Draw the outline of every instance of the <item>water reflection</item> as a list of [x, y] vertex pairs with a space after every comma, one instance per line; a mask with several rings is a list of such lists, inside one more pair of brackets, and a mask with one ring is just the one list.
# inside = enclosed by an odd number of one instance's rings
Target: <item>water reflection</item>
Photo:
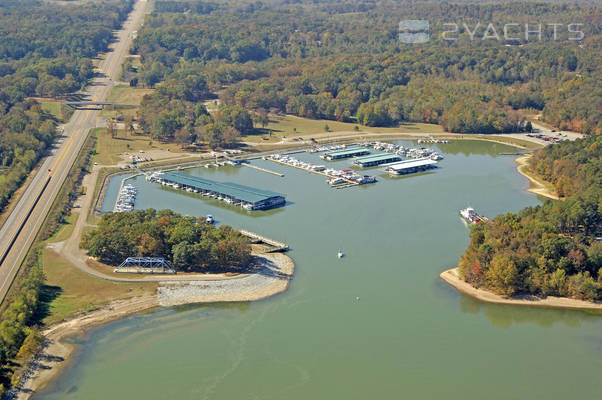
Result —
[[599, 319], [602, 313], [597, 314], [592, 312], [562, 309], [551, 309], [540, 307], [512, 306], [501, 304], [496, 304], [483, 302], [463, 294], [460, 297], [460, 308], [462, 312], [470, 314], [478, 314], [482, 313], [486, 316], [487, 320], [497, 327], [504, 328], [510, 327], [514, 324], [533, 323], [541, 327], [552, 327], [555, 323], [560, 323], [568, 327], [575, 328], [581, 327], [583, 323], [599, 322]]
[[461, 154], [466, 156], [473, 155], [484, 155], [497, 156], [501, 153], [516, 153], [518, 149], [512, 146], [491, 142], [476, 140], [453, 140], [446, 144], [438, 144], [434, 147], [438, 147], [442, 151], [448, 154], [456, 155]]

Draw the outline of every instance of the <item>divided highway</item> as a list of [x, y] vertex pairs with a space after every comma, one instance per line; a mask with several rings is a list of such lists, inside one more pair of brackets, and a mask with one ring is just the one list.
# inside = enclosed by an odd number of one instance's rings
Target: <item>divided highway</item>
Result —
[[[57, 142], [50, 155], [42, 161], [40, 167], [9, 216], [0, 229], [0, 303], [3, 301], [22, 263], [53, 203], [91, 129], [95, 127], [100, 110], [76, 110], [69, 121], [64, 125], [62, 138]], [[147, 5], [147, 0], [138, 0], [121, 30], [116, 33], [117, 38], [99, 67], [100, 76], [93, 81], [86, 93], [89, 100], [97, 102], [105, 101], [110, 90], [121, 71], [121, 65], [128, 53], [135, 32], [142, 25]]]

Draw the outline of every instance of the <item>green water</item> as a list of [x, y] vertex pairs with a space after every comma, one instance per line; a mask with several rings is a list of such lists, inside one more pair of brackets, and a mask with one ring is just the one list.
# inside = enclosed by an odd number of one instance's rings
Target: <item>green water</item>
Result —
[[[34, 399], [390, 399], [599, 399], [602, 368], [602, 317], [575, 311], [539, 309], [485, 304], [459, 294], [438, 278], [440, 271], [454, 266], [468, 242], [467, 231], [457, 214], [468, 202], [488, 217], [540, 203], [535, 196], [526, 192], [528, 182], [516, 172], [513, 157], [494, 154], [514, 150], [505, 146], [481, 142], [464, 142], [438, 146], [447, 156], [436, 172], [394, 179], [379, 175], [378, 184], [343, 190], [329, 189], [322, 177], [260, 160], [253, 163], [287, 174], [281, 178], [247, 168], [197, 169], [190, 173], [287, 193], [288, 206], [267, 212], [249, 213], [201, 200], [192, 195], [170, 191], [139, 178], [137, 207], [170, 208], [189, 215], [214, 214], [219, 222], [254, 231], [290, 244], [297, 269], [288, 292], [260, 302], [177, 307], [129, 317], [93, 330], [73, 340], [80, 344], [78, 354], [59, 379]], [[118, 184], [113, 183], [104, 208], [111, 209]], [[317, 160], [316, 155], [298, 154], [298, 159]], [[340, 247], [347, 256], [340, 260], [335, 257]], [[349, 159], [327, 165], [348, 166]]]

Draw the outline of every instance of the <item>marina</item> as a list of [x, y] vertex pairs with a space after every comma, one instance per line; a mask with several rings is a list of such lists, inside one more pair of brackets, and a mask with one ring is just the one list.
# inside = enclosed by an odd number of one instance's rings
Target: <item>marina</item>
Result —
[[[498, 376], [506, 373], [515, 385], [499, 385], [492, 396], [496, 399], [544, 398], [554, 400], [573, 398], [593, 399], [599, 397], [598, 386], [590, 384], [599, 378], [601, 317], [576, 311], [504, 306], [480, 302], [456, 291], [438, 278], [443, 268], [455, 266], [470, 240], [457, 212], [471, 202], [480, 214], [492, 216], [541, 204], [535, 195], [526, 191], [529, 182], [517, 172], [513, 157], [498, 155], [513, 150], [508, 146], [467, 141], [458, 144], [463, 152], [444, 152], [445, 168], [410, 179], [379, 179], [378, 184], [349, 190], [333, 190], [305, 170], [278, 165], [267, 159], [252, 162], [258, 166], [286, 173], [285, 179], [249, 168], [193, 168], [185, 172], [216, 181], [230, 181], [284, 193], [294, 205], [268, 211], [246, 212], [238, 207], [223, 207], [219, 202], [206, 202], [145, 180], [143, 175], [126, 182], [139, 188], [135, 208], [169, 209], [199, 218], [212, 214], [223, 224], [257, 233], [290, 245], [297, 270], [286, 293], [262, 301], [167, 308], [132, 316], [96, 329], [77, 339], [78, 352], [58, 380], [34, 396], [34, 400], [101, 400], [115, 398], [232, 400], [240, 397], [241, 386], [251, 397], [302, 400], [325, 397], [359, 399], [374, 397], [395, 398], [401, 393], [410, 398], [458, 400], [483, 397]], [[121, 179], [117, 177], [108, 192], [106, 206], [112, 209]], [[294, 157], [315, 165], [324, 163], [317, 154], [304, 153]], [[332, 167], [341, 170], [349, 166], [349, 159], [332, 162]], [[484, 348], [492, 349], [495, 362], [482, 356]], [[332, 354], [332, 362], [324, 362], [318, 353]], [[167, 382], [164, 369], [178, 371]], [[570, 365], [568, 369], [558, 368], [558, 359]], [[155, 368], [155, 360], [161, 360], [164, 368]], [[459, 366], [457, 359], [470, 360]], [[432, 382], [443, 382], [438, 389]], [[411, 148], [410, 141], [400, 143]], [[345, 254], [339, 260], [337, 250]]]
[[269, 191], [229, 182], [219, 182], [201, 178], [191, 175], [175, 172], [156, 172], [146, 176], [148, 181], [154, 182], [177, 189], [185, 190], [186, 191], [222, 201], [232, 205], [239, 206], [247, 210], [261, 210], [283, 206], [286, 203], [285, 196], [279, 193]]
[[335, 188], [340, 188], [377, 182], [377, 178], [367, 175], [361, 175], [349, 169], [339, 170], [328, 168], [322, 165], [315, 165], [311, 163], [298, 160], [287, 155], [275, 154], [266, 157], [266, 159], [277, 163], [289, 166], [312, 173], [322, 175], [328, 177], [326, 183]]
[[113, 211], [114, 212], [119, 212], [130, 211], [134, 209], [136, 199], [137, 191], [136, 187], [132, 185], [126, 184], [125, 185], [125, 181], [130, 177], [123, 179]]

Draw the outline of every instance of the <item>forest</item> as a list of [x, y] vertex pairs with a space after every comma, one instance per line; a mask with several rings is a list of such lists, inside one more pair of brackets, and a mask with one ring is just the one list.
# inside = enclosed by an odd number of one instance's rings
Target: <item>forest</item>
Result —
[[[373, 1], [369, 2], [291, 1], [276, 5], [260, 2], [207, 2], [190, 0], [185, 2], [160, 1], [135, 40], [133, 52], [141, 56], [142, 66], [136, 70], [134, 83], [148, 87], [178, 85], [188, 76], [201, 76], [206, 84], [205, 100], [218, 95], [222, 105], [243, 107], [255, 121], [264, 113], [285, 113], [311, 118], [355, 122], [370, 126], [398, 126], [402, 121], [440, 123], [448, 131], [463, 133], [492, 133], [521, 131], [527, 129], [524, 114], [540, 114], [543, 120], [561, 129], [570, 129], [589, 134], [602, 132], [602, 100], [600, 47], [602, 36], [596, 17], [600, 10], [592, 6], [573, 6], [544, 3], [504, 3], [494, 4]], [[476, 21], [493, 21], [500, 31], [505, 23], [563, 23], [554, 40], [554, 31], [542, 28], [542, 40], [527, 40], [520, 34], [517, 40], [483, 40], [488, 25]], [[428, 17], [431, 25], [431, 41], [420, 45], [399, 43], [399, 20]], [[455, 41], [442, 40], [441, 29], [446, 21], [465, 23], [475, 28], [472, 37], [460, 28]], [[573, 21], [583, 23], [584, 38], [578, 41], [570, 40], [565, 27]]]
[[518, 213], [510, 213], [496, 217], [491, 223], [476, 224], [471, 230], [471, 241], [459, 264], [460, 276], [472, 285], [489, 289], [499, 294], [510, 296], [518, 294], [550, 295], [568, 297], [593, 301], [602, 299], [602, 243], [599, 239], [602, 235], [602, 135], [592, 135], [578, 140], [549, 146], [536, 151], [531, 161], [531, 169], [555, 185], [564, 200], [560, 201], [547, 200], [543, 205], [524, 209]]
[[119, 265], [125, 258], [133, 256], [142, 257], [162, 257], [169, 261], [180, 272], [226, 272], [238, 271], [247, 266], [251, 256], [251, 247], [248, 239], [227, 225], [217, 228], [210, 224], [205, 223], [204, 218], [186, 217], [169, 210], [158, 211], [150, 209], [104, 215], [96, 229], [84, 233], [80, 246], [88, 251], [89, 255], [109, 265]]
[[56, 134], [56, 118], [46, 113], [32, 97], [60, 97], [82, 89], [94, 74], [92, 58], [106, 49], [113, 38], [112, 30], [119, 27], [131, 8], [134, 0], [99, 2], [87, 2], [76, 5], [63, 6], [40, 1], [25, 0], [0, 2], [0, 90], [0, 213], [4, 210], [14, 192], [20, 185], [54, 141]]

